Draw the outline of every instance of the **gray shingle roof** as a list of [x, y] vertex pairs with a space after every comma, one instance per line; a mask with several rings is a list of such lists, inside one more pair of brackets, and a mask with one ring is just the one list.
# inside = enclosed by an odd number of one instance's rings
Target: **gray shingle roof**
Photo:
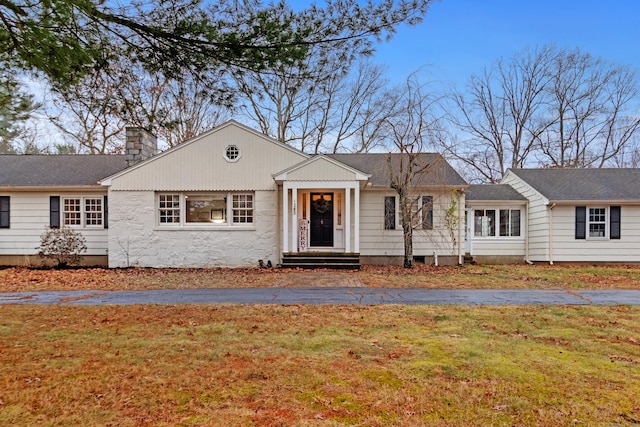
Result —
[[577, 200], [603, 201], [612, 200], [640, 200], [640, 168], [631, 169], [512, 169], [511, 172], [525, 181], [550, 201]]
[[[389, 175], [388, 158], [391, 156], [393, 170], [398, 170], [400, 161], [402, 157], [407, 155], [396, 153], [389, 154], [383, 153], [367, 153], [365, 154], [328, 154], [327, 156], [365, 173], [371, 175], [370, 182], [373, 186], [389, 186]], [[466, 186], [467, 184], [462, 178], [439, 153], [420, 153], [417, 158], [417, 161], [420, 166], [427, 164], [431, 165], [427, 172], [414, 180], [413, 184], [426, 186], [435, 185]]]
[[126, 168], [125, 155], [0, 155], [0, 187], [79, 186], [97, 185], [98, 181]]
[[468, 201], [523, 201], [527, 200], [524, 196], [519, 193], [509, 185], [505, 184], [482, 184], [480, 185], [470, 185], [465, 192], [465, 199]]

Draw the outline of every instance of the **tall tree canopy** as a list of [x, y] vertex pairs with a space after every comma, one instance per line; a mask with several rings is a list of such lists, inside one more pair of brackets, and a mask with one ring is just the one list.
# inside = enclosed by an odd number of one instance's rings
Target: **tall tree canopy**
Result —
[[229, 66], [253, 70], [261, 70], [302, 58], [312, 45], [338, 44], [347, 40], [357, 40], [358, 51], [372, 50], [373, 41], [391, 35], [399, 24], [419, 22], [432, 0], [385, 0], [379, 3], [369, 1], [363, 4], [355, 0], [336, 0], [321, 8], [314, 5], [298, 13], [315, 17], [302, 27], [297, 26], [296, 12], [281, 14], [283, 2], [265, 5], [255, 0], [236, 2], [223, 0], [208, 2], [193, 0], [134, 0], [123, 5], [99, 0], [0, 0], [0, 61], [21, 69], [43, 73], [54, 85], [67, 86], [93, 70], [105, 67], [122, 52], [113, 45], [123, 43], [126, 47], [124, 54], [142, 63], [148, 70], [161, 71], [168, 77], [178, 77], [188, 70], [197, 73], [212, 67]]

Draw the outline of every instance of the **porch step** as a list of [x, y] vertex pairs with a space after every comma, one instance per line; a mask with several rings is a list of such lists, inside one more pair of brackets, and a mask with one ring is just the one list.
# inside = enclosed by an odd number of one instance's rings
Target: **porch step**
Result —
[[311, 269], [316, 268], [339, 269], [360, 269], [360, 263], [359, 253], [343, 253], [321, 252], [309, 252], [307, 253], [284, 253], [281, 266], [283, 268], [304, 268]]

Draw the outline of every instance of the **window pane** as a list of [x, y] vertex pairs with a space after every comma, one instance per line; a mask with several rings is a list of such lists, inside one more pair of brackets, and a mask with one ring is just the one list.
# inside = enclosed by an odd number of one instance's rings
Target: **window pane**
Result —
[[234, 194], [232, 197], [233, 223], [253, 223], [253, 194]]
[[206, 195], [185, 195], [186, 215], [186, 223], [210, 223], [221, 224], [226, 223], [226, 212], [227, 208], [226, 201], [226, 195], [220, 194], [210, 194]]
[[396, 221], [395, 216], [395, 196], [385, 196], [384, 201], [384, 229], [391, 230], [395, 229], [395, 225]]
[[520, 210], [511, 210], [511, 236], [519, 236], [521, 235], [520, 226]]
[[491, 236], [495, 236], [496, 234], [496, 211], [494, 210], [487, 210], [486, 212], [487, 224], [488, 233], [485, 235]]
[[180, 196], [177, 194], [170, 194], [166, 195], [159, 195], [159, 220], [161, 224], [170, 223], [180, 223]]
[[484, 215], [484, 210], [474, 210], [474, 236], [478, 237], [482, 237], [483, 235], [483, 227], [482, 227]]
[[606, 237], [606, 208], [589, 208], [589, 237]]
[[101, 226], [103, 223], [103, 219], [102, 198], [86, 198], [85, 201], [85, 225], [90, 226]]
[[499, 230], [500, 236], [508, 236], [510, 235], [509, 230], [510, 223], [509, 210], [500, 210], [499, 217]]
[[73, 225], [81, 225], [81, 200], [78, 198], [65, 198], [63, 202], [63, 209], [64, 225], [70, 226]]

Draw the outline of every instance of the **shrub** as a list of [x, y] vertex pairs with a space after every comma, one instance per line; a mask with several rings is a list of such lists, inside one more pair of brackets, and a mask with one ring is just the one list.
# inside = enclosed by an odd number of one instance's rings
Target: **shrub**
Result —
[[38, 248], [40, 257], [54, 261], [57, 268], [63, 268], [69, 265], [76, 264], [81, 260], [81, 254], [87, 250], [86, 241], [84, 237], [79, 233], [68, 227], [62, 227], [60, 228], [52, 228], [48, 229], [40, 236], [41, 242]]

